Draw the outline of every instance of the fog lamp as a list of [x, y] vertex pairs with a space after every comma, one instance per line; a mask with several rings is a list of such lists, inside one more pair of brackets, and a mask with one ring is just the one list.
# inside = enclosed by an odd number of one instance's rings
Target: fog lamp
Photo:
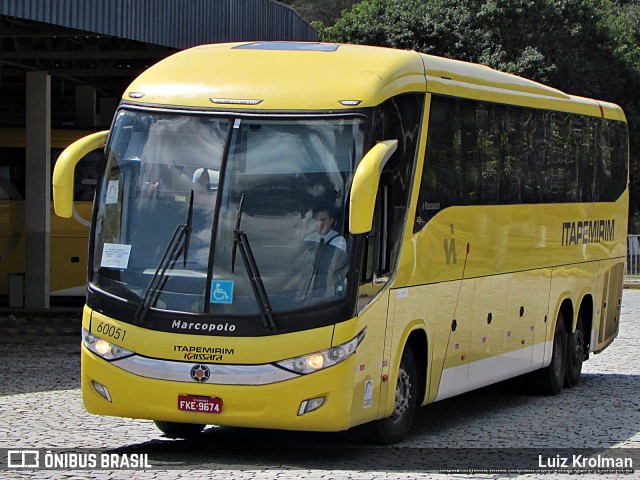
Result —
[[301, 403], [298, 413], [298, 417], [312, 411], [316, 410], [323, 405], [325, 401], [325, 396], [321, 397], [318, 397], [306, 400]]
[[92, 380], [92, 384], [96, 392], [104, 398], [110, 402], [112, 401], [108, 390], [107, 387], [94, 380]]

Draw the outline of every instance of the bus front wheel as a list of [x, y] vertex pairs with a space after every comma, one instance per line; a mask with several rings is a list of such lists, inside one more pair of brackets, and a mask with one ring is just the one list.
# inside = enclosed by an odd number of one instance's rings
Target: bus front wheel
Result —
[[158, 421], [154, 421], [156, 427], [168, 437], [177, 438], [188, 438], [199, 434], [204, 429], [205, 425], [201, 424], [195, 424], [172, 422]]
[[390, 417], [378, 420], [367, 425], [368, 432], [368, 436], [373, 442], [381, 444], [391, 444], [396, 443], [403, 439], [408, 433], [412, 425], [414, 415], [417, 407], [418, 387], [418, 382], [417, 369], [413, 353], [411, 349], [407, 347], [404, 351], [401, 360], [398, 372], [394, 409], [393, 413]]

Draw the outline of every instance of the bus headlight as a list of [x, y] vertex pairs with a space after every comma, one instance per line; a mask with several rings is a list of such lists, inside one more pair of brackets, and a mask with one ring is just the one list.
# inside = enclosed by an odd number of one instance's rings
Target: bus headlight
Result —
[[109, 342], [92, 334], [83, 328], [82, 331], [82, 340], [85, 347], [105, 360], [114, 360], [133, 355], [135, 353], [116, 345], [112, 344]]
[[355, 337], [351, 340], [343, 344], [321, 351], [277, 362], [276, 365], [291, 371], [302, 374], [309, 374], [332, 366], [342, 362], [354, 354], [358, 346], [364, 338], [366, 333], [366, 327]]

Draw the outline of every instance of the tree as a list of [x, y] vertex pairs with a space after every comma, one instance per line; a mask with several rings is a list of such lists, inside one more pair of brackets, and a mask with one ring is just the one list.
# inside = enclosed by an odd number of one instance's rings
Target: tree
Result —
[[631, 230], [640, 233], [640, 180], [638, 173], [640, 150], [640, 6], [635, 2], [613, 2], [609, 0], [487, 0], [483, 2], [468, 0], [364, 0], [347, 11], [331, 26], [315, 24], [323, 41], [367, 44], [414, 50], [451, 58], [485, 64], [494, 68], [544, 83], [572, 94], [607, 100], [623, 106], [629, 122], [631, 145]]
[[360, 0], [282, 0], [282, 2], [291, 6], [304, 18], [313, 22], [320, 22], [324, 25], [332, 25], [344, 10], [348, 9]]

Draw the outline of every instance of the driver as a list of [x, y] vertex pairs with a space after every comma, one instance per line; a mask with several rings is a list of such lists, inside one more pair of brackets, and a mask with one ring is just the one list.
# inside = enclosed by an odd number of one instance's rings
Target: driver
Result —
[[313, 215], [315, 222], [315, 231], [308, 235], [305, 239], [306, 242], [315, 242], [332, 246], [346, 252], [346, 240], [336, 231], [332, 229], [335, 223], [335, 216], [328, 207], [319, 207], [313, 210]]
[[310, 261], [309, 279], [303, 291], [305, 298], [315, 299], [322, 298], [334, 298], [341, 295], [344, 287], [344, 279], [348, 262], [346, 239], [334, 229], [335, 221], [335, 215], [330, 207], [322, 206], [313, 210], [313, 215], [315, 222], [315, 230], [305, 238], [305, 243], [313, 246]]

